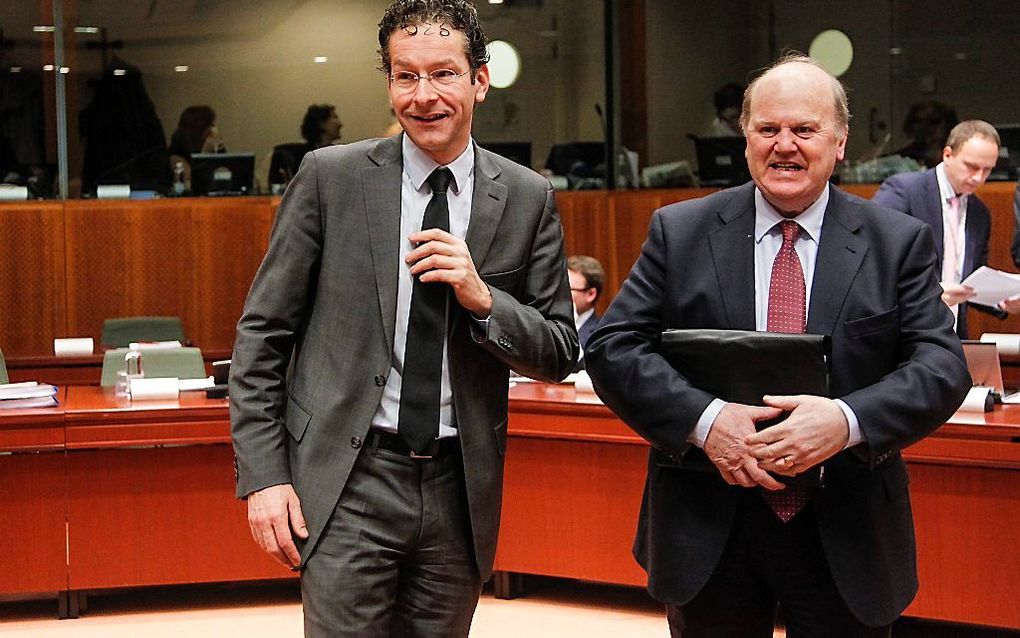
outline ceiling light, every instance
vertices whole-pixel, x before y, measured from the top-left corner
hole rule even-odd
[[[33,25],[33,32],[42,33],[54,32],[55,30],[54,26],[46,25]]]
[[[185,65],[178,65],[174,67],[174,71],[180,73],[188,72],[189,70],[189,66]]]
[[[23,69],[23,67],[19,66],[11,66],[9,70],[12,73],[20,73]]]
[[[126,73],[126,69],[118,68],[113,70],[113,75],[116,76],[125,76],[127,72]]]
[[[97,34],[100,32],[100,28],[95,26],[77,26],[73,28],[75,33],[90,34]]]
[[[323,64],[327,62],[328,58],[325,56],[317,56],[313,58],[313,62],[317,64]]]
[[[64,67],[60,67],[59,72],[62,74],[68,74],[70,70],[68,66],[67,68],[66,66]]]
[[[503,0],[488,0],[489,4],[502,4],[503,2]]]
[[[489,60],[488,64],[491,85],[496,88],[506,88],[512,85],[520,75],[522,64],[520,56],[515,47],[506,41],[494,40],[488,46]]]
[[[55,66],[51,64],[47,64],[43,66],[43,71],[53,71]]]

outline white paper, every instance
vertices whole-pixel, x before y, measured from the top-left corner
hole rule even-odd
[[[179,379],[178,386],[180,392],[202,390],[210,388],[215,385],[213,376],[206,377],[208,378],[190,379]]]
[[[995,343],[999,354],[1014,355],[1020,354],[1020,334],[990,333],[985,333],[981,335],[980,342]]]
[[[984,412],[986,403],[990,388],[984,387],[972,387],[969,391],[958,411],[965,412]]]
[[[0,201],[24,201],[28,199],[28,190],[26,186],[0,185]]]
[[[130,393],[132,401],[137,400],[156,400],[177,399],[179,396],[179,379],[175,377],[167,378],[138,378],[130,380]]]
[[[138,351],[151,350],[174,349],[182,348],[181,342],[177,340],[173,340],[171,341],[145,342],[133,342],[129,343],[129,349]]]
[[[996,306],[1003,300],[1020,295],[1020,274],[1009,273],[982,266],[972,273],[961,283],[972,288],[977,295],[967,302],[988,306]]]
[[[586,371],[582,370],[577,373],[574,383],[575,388],[578,393],[593,393],[595,392],[593,387],[591,378]]]
[[[90,337],[85,338],[60,338],[54,339],[54,354],[57,356],[87,356],[93,354],[94,350],[94,340]]]

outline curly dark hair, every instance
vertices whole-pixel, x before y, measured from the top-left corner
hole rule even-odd
[[[329,120],[336,107],[331,104],[314,104],[309,106],[303,119],[301,126],[301,135],[309,144],[314,145],[318,144],[322,133],[322,125],[325,121]]]
[[[381,64],[379,68],[388,75],[391,73],[389,42],[390,37],[395,30],[428,23],[435,24],[443,24],[465,34],[467,41],[465,51],[472,73],[472,82],[477,71],[488,62],[488,53],[486,47],[486,37],[479,21],[475,5],[467,0],[395,0],[387,9],[378,25],[379,53]]]

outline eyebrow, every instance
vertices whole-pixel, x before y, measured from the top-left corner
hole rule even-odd
[[[457,65],[458,63],[456,59],[452,58],[446,58],[431,65],[434,68],[449,68]],[[392,67],[400,66],[407,67],[415,66],[411,62],[405,59],[397,58],[392,61]]]

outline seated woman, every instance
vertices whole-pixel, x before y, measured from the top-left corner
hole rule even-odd
[[[183,169],[183,179],[189,191],[191,178],[191,156],[195,153],[224,153],[226,149],[223,138],[215,125],[216,117],[215,111],[209,105],[193,105],[186,108],[181,114],[177,128],[172,135],[169,148],[169,159],[170,169],[177,175],[176,168],[180,164]]]
[[[318,148],[336,143],[340,138],[340,132],[343,125],[339,118],[334,105],[328,104],[314,104],[308,107],[301,126],[301,135],[305,139],[304,143],[281,144],[274,147],[268,179],[269,184],[287,184],[296,172],[305,154]]]

